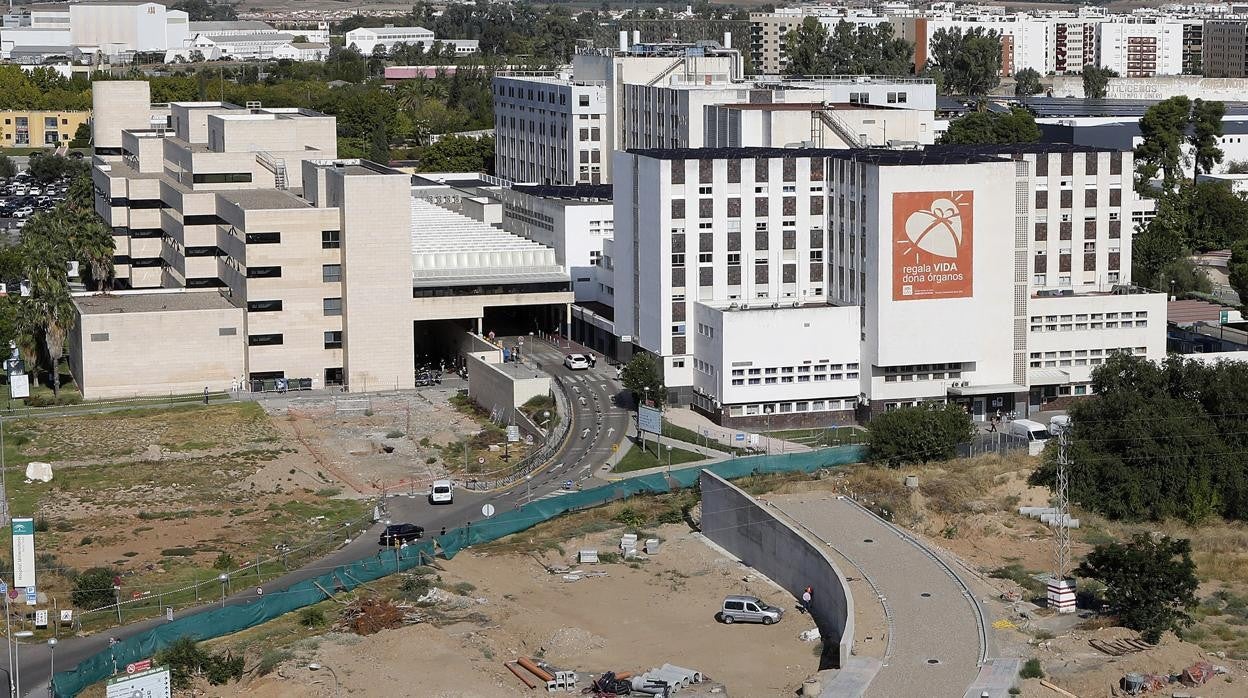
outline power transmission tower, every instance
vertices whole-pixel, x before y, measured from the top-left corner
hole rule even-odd
[[[1070,529],[1071,519],[1069,513],[1069,470],[1071,466],[1070,451],[1073,434],[1072,423],[1068,421],[1062,423],[1054,421],[1050,425],[1050,429],[1057,431],[1059,446],[1056,473],[1054,525],[1055,529],[1055,567],[1052,577],[1047,586],[1048,605],[1059,613],[1075,613],[1076,592],[1074,579],[1069,577],[1070,561]]]

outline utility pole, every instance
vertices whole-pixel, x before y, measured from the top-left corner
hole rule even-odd
[[[1070,557],[1069,475],[1072,434],[1072,424],[1068,421],[1064,423],[1051,422],[1050,429],[1056,428],[1059,442],[1055,490],[1055,512],[1053,524],[1055,528],[1055,564],[1053,574],[1047,586],[1047,598],[1049,606],[1059,613],[1074,613],[1076,597],[1075,580],[1069,577]]]

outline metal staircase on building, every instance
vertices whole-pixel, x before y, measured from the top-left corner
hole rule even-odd
[[[685,64],[685,57],[677,58],[672,64],[671,64],[658,73],[654,78],[647,82],[647,86],[655,86],[661,81],[667,78],[673,71]]]
[[[812,110],[812,140],[820,147],[824,147],[823,131],[819,124],[824,125],[835,134],[851,148],[866,148],[871,146],[865,137],[854,133],[844,121],[826,109]]]
[[[284,159],[275,157],[266,151],[257,151],[257,159],[260,164],[274,174],[274,185],[276,189],[283,190],[288,189],[288,182],[286,166]]]

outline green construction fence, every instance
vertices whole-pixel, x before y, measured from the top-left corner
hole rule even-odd
[[[519,532],[568,512],[590,508],[638,494],[665,493],[696,484],[700,470],[708,470],[728,480],[758,474],[805,472],[861,461],[866,452],[862,445],[847,445],[807,452],[734,458],[700,468],[687,468],[629,478],[594,488],[526,504],[514,510],[452,530],[431,540],[419,541],[397,551],[386,550],[281,590],[258,596],[247,603],[203,611],[161,625],[121,641],[79,663],[71,670],[55,674],[55,695],[59,698],[72,698],[90,685],[111,677],[128,664],[148,658],[181,637],[206,640],[238,632],[326,599],[326,593],[349,591],[362,584],[421,565],[435,557],[434,540],[447,560],[454,557],[460,550]]]

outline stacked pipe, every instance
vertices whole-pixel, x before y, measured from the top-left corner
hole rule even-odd
[[[631,684],[634,691],[651,695],[657,695],[666,696],[677,693],[694,683],[700,683],[706,679],[701,672],[665,663],[662,667],[656,668],[632,679]]]

